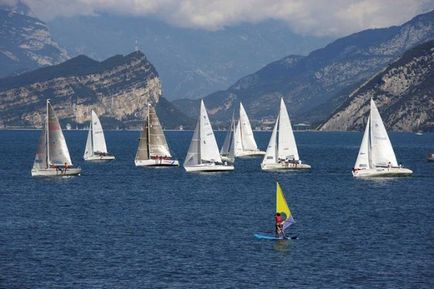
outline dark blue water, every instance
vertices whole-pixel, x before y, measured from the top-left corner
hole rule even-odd
[[[66,136],[74,164],[82,166],[82,176],[70,178],[32,178],[30,174],[39,133],[35,131],[0,131],[0,288],[391,288],[434,288],[434,164],[425,161],[427,151],[434,150],[434,134],[392,134],[391,138],[399,161],[415,171],[413,177],[375,180],[359,180],[352,177],[351,172],[361,139],[361,133],[296,133],[301,158],[314,167],[311,172],[266,173],[260,170],[260,159],[238,160],[234,173],[188,174],[182,168],[150,169],[136,168],[133,162],[139,132],[106,132],[109,150],[118,157],[115,162],[100,164],[84,163],[82,156],[87,132],[67,131]],[[292,234],[300,236],[298,240],[274,242],[254,239],[253,234],[258,231],[271,230],[273,226],[275,187],[274,176],[279,179],[297,223],[292,227]],[[192,132],[168,132],[168,140],[177,157],[184,159]],[[259,146],[265,149],[270,133],[256,133]],[[217,133],[220,144],[224,135]]]

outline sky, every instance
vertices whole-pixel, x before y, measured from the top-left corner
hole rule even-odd
[[[97,16],[102,13],[109,14],[153,17],[175,26],[213,31],[221,29],[242,23],[256,23],[272,19],[286,22],[293,32],[303,35],[338,37],[370,28],[379,28],[402,24],[418,14],[434,10],[434,0],[0,0],[0,4],[14,5],[17,1],[21,1],[30,7],[34,15],[46,21],[59,17],[90,16]]]

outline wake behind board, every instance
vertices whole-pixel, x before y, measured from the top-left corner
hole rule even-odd
[[[289,236],[279,237],[274,234],[270,233],[257,233],[256,232],[255,237],[259,239],[274,240],[282,240],[295,239],[299,238],[296,236],[289,237],[291,236]]]

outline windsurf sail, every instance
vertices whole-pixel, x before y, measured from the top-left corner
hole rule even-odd
[[[285,197],[281,188],[280,184],[277,181],[276,196],[276,213],[285,214],[286,218],[283,225],[283,232],[285,232],[295,221],[287,204]]]

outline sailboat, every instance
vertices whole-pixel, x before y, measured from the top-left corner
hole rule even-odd
[[[258,156],[264,155],[265,153],[264,151],[260,151],[257,146],[253,133],[249,119],[242,103],[240,102],[239,120],[235,129],[234,137],[235,139],[235,157]]]
[[[200,107],[200,115],[196,125],[186,158],[184,162],[184,167],[187,172],[201,172],[224,171],[229,171],[234,170],[234,166],[227,162],[223,162],[220,155],[215,137],[208,116],[203,100],[201,100]]]
[[[277,240],[290,239],[295,239],[298,237],[288,237],[286,234],[289,227],[295,223],[295,221],[288,206],[287,202],[279,182],[276,182],[276,209],[275,214],[282,214],[286,217],[283,222],[282,231],[279,235],[276,231],[273,235],[273,233],[256,233],[254,237],[261,239]]]
[[[139,144],[135,159],[135,166],[179,166],[179,161],[173,158],[168,145],[160,122],[154,107],[148,105],[148,111],[139,140]]]
[[[103,130],[99,119],[96,113],[92,109],[91,116],[91,121],[87,139],[86,144],[84,155],[84,160],[89,161],[108,161],[116,159],[113,155],[108,154]]]
[[[403,167],[398,164],[393,148],[376,105],[371,97],[370,104],[370,113],[356,162],[352,171],[353,177],[377,177],[400,176],[407,176],[412,174],[411,170]]]
[[[299,157],[297,146],[289,117],[283,98],[281,98],[280,105],[280,111],[273,129],[271,137],[268,145],[267,150],[261,165],[262,170],[288,170],[311,169],[310,165],[302,163]]]
[[[235,154],[234,150],[235,142],[234,138],[235,126],[235,121],[233,117],[231,123],[231,124],[229,129],[227,133],[222,147],[220,151],[220,153],[222,161],[226,161],[230,163],[234,163],[235,159]]]
[[[61,176],[80,175],[81,169],[73,166],[65,139],[57,117],[48,99],[46,104],[47,110],[47,114],[43,129],[40,136],[37,150],[31,174],[33,176]]]

